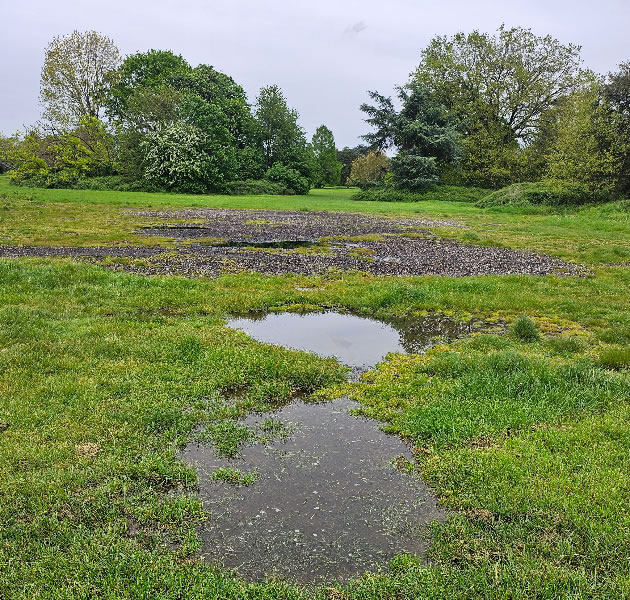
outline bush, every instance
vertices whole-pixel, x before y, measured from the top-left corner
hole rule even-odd
[[[274,182],[284,185],[287,190],[291,193],[302,195],[308,194],[310,189],[310,182],[296,170],[285,166],[277,161],[273,166],[268,169],[265,175],[265,179]]]
[[[520,183],[511,185],[491,193],[477,202],[476,206],[484,208],[495,206],[521,206],[538,205],[561,206],[575,206],[604,199],[595,197],[583,184],[554,181],[550,182]]]
[[[439,201],[466,202],[473,203],[478,201],[488,193],[488,189],[470,187],[443,185],[434,186],[420,193],[409,192],[381,185],[382,186],[358,192],[352,196],[353,200],[367,201],[398,202]]]
[[[423,199],[420,194],[404,191],[389,187],[381,186],[366,189],[362,189],[351,197],[352,200],[363,201],[394,202],[417,202]]]
[[[515,337],[525,342],[532,342],[537,341],[540,337],[540,333],[537,326],[531,318],[526,315],[522,315],[512,324],[512,332]]]
[[[262,179],[264,180],[256,180],[236,181],[226,184],[222,187],[221,192],[228,195],[282,195],[291,193],[284,184]]]

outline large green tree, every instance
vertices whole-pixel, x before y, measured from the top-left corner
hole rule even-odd
[[[264,171],[261,153],[256,147],[255,125],[244,90],[230,77],[205,64],[192,68],[183,58],[168,51],[153,50],[127,57],[120,68],[117,83],[111,90],[109,113],[117,123],[122,165],[131,177],[146,177],[156,184],[169,189],[204,190],[215,189],[222,184],[245,174],[245,178],[255,175],[261,176]],[[176,140],[187,141],[200,155],[194,160],[184,148],[176,150]],[[182,170],[174,163],[182,160]]]
[[[298,123],[299,115],[297,111],[289,107],[286,98],[277,84],[261,88],[255,104],[255,113],[257,137],[263,152],[264,165],[268,169],[276,163],[280,163],[299,172],[310,179],[312,174],[313,163],[308,151],[305,133]]]
[[[315,132],[312,138],[311,145],[315,160],[316,165],[314,182],[316,187],[320,187],[324,185],[339,185],[342,165],[337,158],[337,151],[333,134],[331,130],[324,125],[320,125]]]
[[[501,27],[494,35],[474,31],[470,34],[458,33],[451,37],[440,36],[433,38],[422,53],[421,61],[413,76],[415,80],[425,86],[436,100],[460,120],[464,137],[465,160],[460,164],[464,181],[480,184],[502,185],[518,175],[518,149],[527,145],[536,135],[542,115],[560,99],[573,91],[579,81],[580,48],[572,44],[564,45],[550,36],[536,36],[530,29]]]
[[[106,104],[108,89],[112,82],[112,78],[120,63],[120,54],[114,42],[109,38],[95,31],[80,32],[75,30],[71,35],[55,37],[46,48],[40,83],[40,100],[43,107],[43,118],[46,125],[59,132],[69,131],[77,127],[83,117],[101,118]]]
[[[397,110],[392,99],[375,92],[369,92],[375,105],[363,104],[360,109],[367,115],[366,122],[373,127],[374,131],[363,136],[369,144],[383,150],[394,147],[398,152],[392,161],[392,168],[395,186],[406,189],[418,190],[439,181],[440,173],[444,166],[455,164],[459,155],[457,121],[431,95],[425,86],[413,80],[407,86],[398,88],[397,93],[401,108]]]
[[[630,60],[619,65],[618,71],[609,74],[603,89],[603,94],[611,111],[614,123],[618,149],[620,154],[620,169],[618,181],[618,191],[623,194],[630,194]]]

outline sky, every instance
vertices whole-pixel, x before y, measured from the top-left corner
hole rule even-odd
[[[584,66],[604,74],[615,69],[620,62],[630,60],[630,0],[476,0],[319,0],[313,3],[294,0],[109,0],[101,2],[71,0],[7,2],[0,11],[3,23],[0,39],[0,133],[10,134],[36,121],[41,110],[38,104],[39,78],[46,46],[54,36],[94,29],[113,39],[123,55],[153,49],[168,49],[184,56],[193,66],[204,62],[232,76],[246,91],[252,103],[262,85],[279,84],[292,107],[300,112],[300,122],[310,136],[321,123],[332,129],[338,147],[360,144],[360,135],[368,131],[358,107],[368,99],[368,89],[391,95],[395,86],[404,84],[419,62],[421,51],[434,36],[475,30],[494,32],[501,24],[531,28],[537,35],[550,34],[562,42],[581,45]]]

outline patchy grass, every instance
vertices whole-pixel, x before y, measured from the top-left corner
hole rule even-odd
[[[249,486],[255,483],[258,478],[258,473],[254,471],[250,473],[242,473],[240,470],[229,467],[219,467],[212,475],[213,480],[227,483],[231,485],[240,486]]]
[[[569,214],[523,215],[513,208],[480,210],[469,204],[426,201],[422,213],[466,222],[468,230],[442,228],[441,233],[473,243],[501,243],[511,247],[536,249],[592,265],[594,274],[586,278],[503,276],[460,278],[384,278],[339,272],[321,276],[234,274],[208,281],[169,277],[137,277],[67,260],[0,260],[0,495],[0,598],[236,598],[281,599],[464,598],[622,598],[630,596],[630,419],[628,353],[630,342],[630,269],[605,263],[622,262],[630,243],[627,212],[618,207],[588,207]],[[429,565],[402,554],[380,572],[337,586],[306,590],[275,580],[254,584],[196,558],[200,543],[195,527],[207,518],[195,493],[197,474],[177,459],[178,447],[198,437],[226,456],[235,456],[244,443],[287,435],[272,418],[247,428],[239,417],[276,408],[299,396],[331,397],[348,392],[361,402],[361,411],[413,443],[416,461],[395,460],[401,471],[421,471],[452,515],[434,528]],[[542,333],[529,343],[511,335],[476,335],[418,356],[392,355],[360,383],[344,384],[345,370],[333,361],[258,343],[223,324],[226,314],[281,310],[292,307],[347,310],[386,317],[435,310],[465,318],[473,315],[508,323],[527,313]],[[68,190],[20,190],[17,196],[0,177],[1,204],[0,231],[3,243],[155,243],[157,238],[133,238],[134,221],[120,212],[123,207],[210,206],[373,210],[349,199],[352,190],[319,190],[306,197],[199,197]],[[401,212],[399,204],[365,203],[379,211]],[[238,484],[252,473],[239,473]]]

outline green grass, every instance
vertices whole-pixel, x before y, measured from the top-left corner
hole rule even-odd
[[[0,598],[231,598],[290,599],[455,598],[630,598],[630,369],[630,269],[605,263],[622,262],[630,245],[627,211],[622,203],[553,214],[529,214],[506,208],[481,210],[465,203],[422,202],[424,216],[462,220],[468,229],[442,228],[442,233],[464,241],[542,250],[592,266],[592,276],[581,278],[511,276],[386,278],[339,273],[316,277],[237,274],[208,281],[176,277],[139,277],[65,260],[0,260]],[[448,520],[434,526],[429,565],[401,555],[381,571],[338,586],[308,589],[273,581],[252,584],[196,558],[200,543],[195,527],[208,518],[194,492],[198,474],[177,459],[178,448],[195,437],[227,456],[237,455],[244,443],[287,435],[272,418],[251,429],[238,419],[252,412],[270,410],[302,396],[332,397],[347,392],[361,401],[361,411],[408,439],[415,449],[415,466],[451,511]],[[434,349],[425,356],[392,355],[360,383],[344,384],[344,370],[336,362],[261,344],[223,325],[229,312],[279,310],[308,306],[388,316],[438,310],[464,318],[473,315],[505,323],[506,334],[479,335]],[[0,178],[0,234],[3,243],[154,243],[133,234],[134,220],[120,212],[126,208],[205,206],[332,209],[406,214],[400,205],[351,202],[352,189],[318,190],[299,198],[173,196],[160,194],[14,189]],[[526,342],[508,332],[521,314],[531,319],[541,336]],[[217,479],[242,485],[252,473],[222,473]]]

